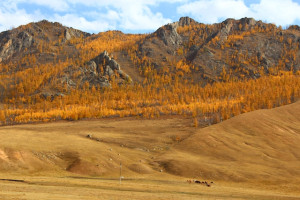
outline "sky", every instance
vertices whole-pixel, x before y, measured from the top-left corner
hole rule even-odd
[[[0,32],[5,31],[15,27],[33,22],[37,22],[44,19],[54,22],[59,22],[66,26],[72,27],[90,33],[96,33],[111,30],[120,30],[126,33],[149,33],[154,31],[162,25],[179,20],[183,16],[188,16],[202,23],[216,23],[221,22],[228,18],[232,18],[239,19],[245,17],[252,17],[258,20],[269,23],[273,23],[284,28],[290,25],[295,24],[300,25],[300,0],[0,0]]]

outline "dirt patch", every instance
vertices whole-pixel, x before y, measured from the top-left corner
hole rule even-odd
[[[95,164],[90,162],[81,160],[82,159],[78,159],[72,163],[67,169],[67,171],[78,174],[94,176],[99,176],[104,174],[107,170],[103,167],[99,165],[95,165]]]
[[[142,174],[148,174],[153,173],[152,167],[151,169],[148,165],[144,164],[140,164],[140,163],[138,164],[132,164],[128,166],[129,169],[137,173]]]
[[[8,161],[9,160],[7,155],[4,151],[0,149],[0,159],[4,161]]]

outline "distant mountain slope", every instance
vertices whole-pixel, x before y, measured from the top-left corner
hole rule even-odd
[[[141,82],[141,77],[147,76],[148,68],[156,69],[161,74],[166,73],[184,76],[197,82],[206,82],[224,81],[248,78],[258,78],[263,74],[274,74],[281,70],[297,72],[300,68],[300,27],[291,25],[287,30],[249,18],[243,18],[239,20],[228,19],[221,23],[209,25],[200,23],[188,17],[182,17],[179,21],[163,26],[153,33],[146,35],[125,34],[119,31],[110,31],[93,35],[71,28],[65,27],[58,23],[52,23],[45,20],[37,23],[33,23],[0,33],[0,59],[6,68],[16,71],[47,63],[51,64],[60,62],[71,65],[82,65],[100,54],[105,50],[120,57],[114,59],[132,75],[131,79]]]
[[[196,82],[210,83],[219,81],[238,80],[249,78],[257,79],[263,75],[276,74],[281,70],[296,72],[300,70],[300,55],[299,51],[300,43],[300,28],[297,26],[291,26],[285,30],[272,24],[264,23],[251,18],[243,18],[239,20],[228,19],[221,23],[209,25],[200,23],[188,17],[181,17],[178,22],[171,23],[161,27],[156,31],[142,38],[131,45],[111,49],[115,55],[120,55],[120,64],[129,70],[134,77],[130,77],[134,80],[140,80],[140,76],[145,77],[149,76],[149,67],[155,70],[160,74],[165,74],[181,76]],[[114,34],[113,37],[120,38],[120,34]],[[125,38],[125,34],[121,37]]]
[[[35,56],[33,63],[28,62],[27,65],[32,64],[42,63],[49,62],[53,62],[54,59],[59,60],[64,60],[68,57],[71,57],[75,56],[70,54],[78,54],[78,51],[68,41],[75,38],[85,38],[91,35],[89,34],[72,28],[66,27],[57,22],[53,23],[44,20],[39,22],[27,24],[11,30],[0,33],[0,61],[18,61],[27,56]]]
[[[199,81],[205,79],[213,81],[225,81],[231,79],[239,79],[244,77],[257,78],[264,74],[271,74],[278,70],[291,70],[296,71],[300,69],[300,55],[299,51],[300,43],[300,28],[292,25],[289,29],[285,30],[272,24],[268,24],[249,18],[243,18],[239,20],[228,19],[221,23],[209,25],[199,23],[192,19],[187,17],[182,17],[179,21],[164,26],[148,36],[145,40],[139,43],[138,52],[138,56],[141,58],[145,57],[149,59],[155,68],[163,72],[168,71],[187,73],[191,73],[193,78]],[[189,66],[189,68],[179,64],[180,61]]]
[[[0,34],[0,103],[4,109],[0,111],[0,124],[26,123],[35,121],[69,119],[135,116],[151,118],[163,115],[188,115],[194,118],[196,127],[198,122],[216,123],[242,113],[264,108],[270,108],[294,102],[299,98],[300,68],[300,27],[292,26],[285,30],[272,24],[268,24],[249,18],[243,18],[239,20],[228,19],[221,23],[209,25],[200,23],[188,17],[182,17],[178,21],[161,27],[152,34],[125,34],[119,31],[109,31],[92,35],[60,24],[43,21],[22,26]],[[255,95],[267,91],[264,95]]]

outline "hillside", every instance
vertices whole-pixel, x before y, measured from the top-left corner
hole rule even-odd
[[[0,34],[0,125],[24,123],[32,123],[40,121],[72,120],[97,118],[133,116],[147,118],[154,118],[162,116],[181,115],[193,118],[195,126],[216,123],[246,112],[266,108],[272,108],[298,101],[300,94],[299,62],[300,30],[298,26],[291,26],[285,30],[272,24],[268,24],[248,18],[238,20],[228,19],[221,23],[209,25],[200,23],[188,17],[181,17],[178,22],[167,24],[151,34],[125,34],[119,31],[109,31],[92,35],[60,24],[44,21],[27,24]]]
[[[239,79],[243,77],[254,78],[258,78],[263,74],[271,74],[277,70],[290,70],[295,71],[299,70],[299,27],[293,26],[286,30],[284,30],[272,24],[268,24],[249,18],[243,18],[239,20],[228,19],[221,23],[209,25],[199,23],[188,17],[183,17],[179,21],[163,26],[154,33],[150,35],[141,43],[139,43],[139,54],[149,59],[155,67],[160,68],[164,71],[163,67],[168,66],[170,71],[196,74],[200,77],[205,78],[211,81],[217,81],[221,80],[226,81],[230,79]]]
[[[51,63],[58,60],[65,60],[74,57],[79,53],[77,49],[72,45],[70,41],[75,40],[79,38],[87,38],[90,34],[72,28],[66,27],[57,22],[53,23],[44,20],[39,22],[27,24],[11,30],[0,33],[0,61],[8,62],[12,62],[19,67],[29,67],[34,64]]]
[[[271,181],[288,180],[300,178],[299,169],[299,136],[300,102],[270,110],[260,110],[244,114],[215,125],[204,128],[194,128],[189,120],[185,119],[141,120],[132,119],[71,122],[61,122],[32,125],[22,125],[2,127],[0,131],[1,138],[1,171],[16,171],[30,173],[53,171],[62,172],[67,171],[82,174],[93,175],[110,175],[118,173],[119,161],[123,162],[125,172],[129,174],[140,174],[157,173],[161,168],[167,173],[185,177],[201,177],[207,179],[237,181],[255,180],[260,181],[266,180]],[[29,142],[26,138],[30,138]]]
[[[23,190],[22,194],[28,190],[33,194],[39,194],[44,196],[50,187],[61,187],[67,185],[65,192],[69,193],[68,187],[88,188],[94,191],[131,191],[135,195],[125,199],[136,198],[143,193],[147,193],[148,199],[152,195],[188,195],[181,198],[206,197],[228,199],[237,198],[246,199],[295,199],[299,196],[300,170],[299,155],[300,129],[300,105],[299,101],[293,104],[274,109],[256,111],[237,116],[224,122],[204,128],[194,128],[189,120],[183,119],[139,120],[131,119],[82,121],[76,122],[60,122],[31,125],[19,125],[2,127],[0,131],[0,173],[2,177],[16,177],[27,180],[20,188],[14,187],[13,183],[6,183],[1,179],[3,186],[12,191]],[[210,188],[187,184],[186,179],[208,180],[216,183]],[[122,173],[125,178],[123,187],[117,186],[120,162],[122,162]],[[29,189],[30,183],[41,189],[38,190]],[[176,194],[174,188],[178,188],[182,193]],[[60,194],[59,190],[51,192],[56,195]],[[95,178],[85,179],[86,174]],[[146,187],[152,188],[151,191],[141,189]],[[153,186],[161,183],[160,189]],[[76,181],[76,177],[80,177],[80,183]],[[0,195],[6,193],[0,190]],[[250,190],[252,188],[260,191]]]
[[[162,156],[160,161],[169,172],[191,177],[200,176],[210,179],[219,179],[231,181],[239,181],[244,182],[250,180],[260,182],[278,181],[282,183],[292,181],[299,181],[300,151],[299,152],[300,132],[300,102],[291,105],[269,110],[260,110],[241,115],[216,125],[198,130],[191,136],[185,139],[174,147],[174,151],[166,154]]]

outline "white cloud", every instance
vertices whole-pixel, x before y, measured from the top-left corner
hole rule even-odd
[[[241,18],[245,16],[245,13],[247,13],[248,9],[242,0],[202,0],[198,1],[192,2],[181,6],[176,10],[181,14],[189,14],[196,18],[198,20],[205,23],[214,23],[219,22],[220,19],[229,18]]]
[[[182,15],[190,15],[196,19],[201,22],[208,23],[215,23],[227,18],[234,18],[238,19],[244,17],[253,17],[258,20],[262,20],[271,23],[284,26],[292,24],[296,22],[296,20],[300,20],[300,5],[292,0],[262,0],[258,3],[252,3],[248,8],[243,0],[196,0],[198,1],[189,2],[177,8],[177,12]]]
[[[96,20],[88,21],[86,18],[73,14],[60,15],[56,14],[53,18],[50,19],[50,21],[56,21],[68,26],[71,27],[81,30],[89,31],[94,32],[98,32],[107,30],[112,29],[116,29],[116,27],[112,25],[108,22],[104,20]]]
[[[52,21],[57,21],[67,26],[71,26],[89,32],[95,32],[104,31],[110,29],[120,29],[124,31],[152,31],[165,24],[171,22],[170,17],[174,17],[176,10],[172,13],[168,8],[160,8],[161,5],[167,3],[177,6],[177,17],[185,15],[192,17],[201,22],[208,23],[215,23],[228,18],[234,18],[251,17],[284,26],[295,23],[297,19],[300,22],[300,5],[290,0],[261,0],[257,3],[244,4],[246,0],[0,0],[0,31],[6,30],[13,26],[14,27],[34,21],[45,19]],[[168,17],[166,14],[173,15]],[[25,4],[28,6],[22,8]],[[42,14],[39,10],[43,10]],[[44,12],[46,7],[47,12]]]
[[[22,2],[34,4],[47,7],[53,9],[55,11],[68,11],[66,10],[70,9],[68,2],[61,0],[17,0],[19,3]]]
[[[0,2],[0,31],[3,31],[8,30],[14,27],[17,27],[21,25],[25,24],[42,19],[41,14],[38,10],[34,11],[33,13],[29,14],[23,9],[18,9],[15,2],[11,0],[9,0],[4,2]]]
[[[267,21],[273,23],[284,26],[293,24],[296,20],[300,20],[300,4],[296,3],[291,0],[263,0],[258,4],[254,4],[250,5],[250,15],[258,19],[262,19]]]
[[[122,7],[123,8],[125,9],[127,6],[138,5],[145,5],[147,6],[152,5],[157,5],[164,2],[168,3],[187,2],[189,1],[187,0],[109,0],[111,1],[105,0],[62,0],[69,3],[70,4],[80,4],[88,6],[95,6],[99,7],[108,6],[112,6],[118,8]]]
[[[51,21],[57,21],[67,26],[70,26],[87,31],[97,32],[109,29],[121,29],[129,31],[138,31],[155,30],[160,26],[171,21],[170,19],[165,17],[162,13],[154,11],[153,8],[158,7],[160,3],[164,2],[166,3],[185,2],[188,0],[109,0],[32,0],[7,0],[0,3],[0,31],[6,29],[7,25],[14,26],[40,20],[44,18]],[[20,5],[27,5],[34,4],[37,9],[41,6],[45,7],[50,11],[48,12],[35,16],[35,12],[27,8],[26,9],[19,8]],[[84,6],[84,8],[89,10],[90,12],[80,10],[80,6]],[[13,16],[13,20],[9,20],[9,16]],[[4,4],[6,5],[4,10]]]
[[[114,24],[118,24],[120,28],[127,30],[154,30],[163,25],[171,21],[169,18],[165,18],[162,13],[157,12],[153,12],[150,8],[150,6],[158,6],[159,3],[166,2],[172,3],[179,2],[184,2],[187,0],[126,0],[113,0],[109,1],[105,0],[88,0],[84,1],[80,0],[68,0],[70,4],[81,4],[87,6],[92,6],[101,8],[105,7],[109,7],[110,11],[107,13],[109,17],[105,17],[107,21]],[[114,10],[114,12],[111,11]]]
[[[153,13],[148,7],[140,5],[136,5],[138,6],[132,6],[127,8],[126,11],[124,10],[121,11],[121,21],[120,27],[124,29],[131,30],[139,29],[140,30],[153,30],[158,28],[162,25],[171,22],[171,20],[169,19],[164,18],[162,14],[160,13]]]

